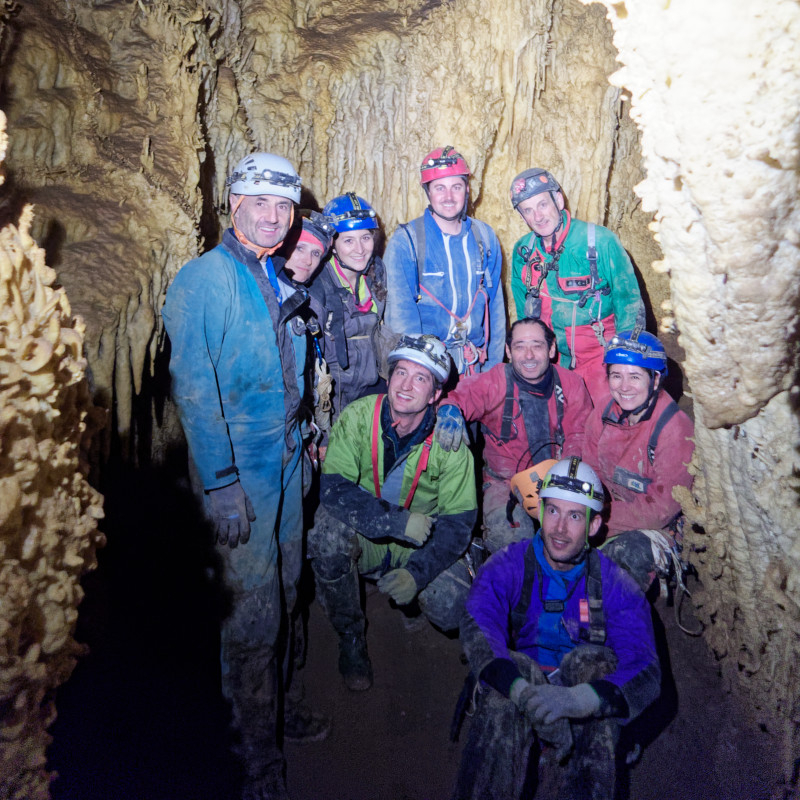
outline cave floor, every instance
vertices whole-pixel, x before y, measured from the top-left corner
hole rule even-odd
[[[219,696],[217,638],[220,598],[213,581],[213,553],[198,547],[188,512],[175,497],[153,498],[154,485],[144,486],[128,481],[124,511],[115,512],[113,502],[107,503],[109,544],[100,555],[100,569],[85,578],[86,593],[77,637],[92,648],[57,695],[58,718],[53,725],[48,767],[60,775],[52,785],[53,800],[220,800],[236,797],[239,773],[228,753],[227,709]],[[332,732],[325,742],[285,745],[290,795],[294,800],[447,800],[453,785],[465,732],[458,744],[449,742],[450,720],[466,672],[459,644],[429,626],[412,634],[404,630],[402,615],[373,587],[367,591],[368,641],[375,674],[374,687],[365,693],[349,693],[336,671],[337,639],[316,601],[311,604],[305,681],[308,701],[333,719]],[[659,598],[655,606],[666,678],[661,699],[628,734],[643,746],[642,755],[623,783],[621,800],[766,800],[777,795],[781,784],[777,740],[749,721],[725,686],[703,641],[686,636],[675,625],[672,608]]]

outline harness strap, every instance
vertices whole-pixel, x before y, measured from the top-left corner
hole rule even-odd
[[[662,412],[654,427],[648,442],[647,449],[648,459],[651,465],[654,466],[655,452],[659,436],[666,425],[679,410],[679,408],[675,402],[671,401]]]
[[[512,368],[510,364],[506,362],[505,366],[506,386],[506,394],[504,403],[500,437],[500,441],[504,443],[510,441],[511,429],[513,418],[514,392],[514,383],[512,375]]]
[[[376,396],[373,415],[372,434],[372,465],[374,492],[376,498],[381,499],[381,493],[378,464],[378,450],[380,439],[380,417],[382,402],[385,396],[383,393]],[[432,431],[423,443],[423,449],[416,468],[415,474],[403,507],[409,509],[418,485],[421,475],[427,468],[434,435]]]
[[[563,423],[565,404],[565,398],[559,375],[557,370],[553,368],[554,385],[553,390],[555,396],[556,412],[556,419],[555,442],[558,449],[555,457],[560,458],[561,449],[565,440],[565,435],[563,429]]]
[[[372,466],[374,490],[374,494],[376,498],[381,499],[381,494],[378,466],[378,452],[380,428],[380,415],[382,402],[385,394],[378,394],[375,400],[375,404],[373,416],[372,435]]]
[[[524,553],[524,563],[523,583],[520,598],[517,604],[511,612],[510,619],[510,632],[512,649],[516,649],[521,629],[525,621],[532,596],[534,579],[536,575],[536,557],[532,540]]]
[[[433,432],[425,440],[423,444],[423,449],[418,462],[414,477],[404,504],[404,509],[409,509],[418,485],[422,473],[427,467],[430,452],[433,440]]]
[[[587,595],[589,610],[589,630],[588,639],[591,644],[604,645],[606,638],[605,618],[602,600],[602,581],[600,555],[593,547],[589,552],[587,557],[586,578]],[[581,631],[585,636],[585,631]]]

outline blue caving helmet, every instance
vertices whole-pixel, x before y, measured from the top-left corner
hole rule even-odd
[[[378,225],[376,212],[367,201],[351,192],[336,197],[327,203],[323,210],[323,214],[332,218],[334,227],[338,233],[362,229],[377,229]]]
[[[631,331],[624,331],[616,334],[606,343],[604,358],[604,364],[627,364],[658,372],[665,378],[668,373],[666,349],[656,336],[646,331],[635,329]]]

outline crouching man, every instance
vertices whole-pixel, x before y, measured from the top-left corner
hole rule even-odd
[[[459,771],[455,799],[490,798],[509,800],[522,796],[534,745],[547,745],[549,772],[559,786],[551,796],[562,799],[612,800],[616,788],[615,753],[620,724],[632,720],[658,697],[660,677],[649,606],[631,576],[587,543],[600,527],[603,504],[603,487],[592,469],[576,457],[559,461],[546,475],[539,491],[541,528],[535,539],[511,544],[487,560],[471,588],[460,635],[474,675],[480,679],[478,703]]]
[[[457,628],[470,584],[468,568],[460,558],[468,548],[477,515],[473,459],[467,447],[446,453],[434,439],[435,406],[451,367],[444,345],[433,336],[403,336],[388,358],[390,369],[387,394],[363,397],[346,406],[332,429],[321,477],[320,506],[307,544],[317,584],[317,596],[339,636],[339,668],[350,690],[367,690],[372,684],[372,670],[366,647],[365,617],[360,604],[359,574],[378,581],[378,588],[402,607],[417,601],[426,618],[445,631]]]

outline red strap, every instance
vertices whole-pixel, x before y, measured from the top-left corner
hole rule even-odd
[[[431,446],[432,448],[433,434],[432,432],[426,439],[423,444],[423,450],[420,456],[415,474],[405,502],[404,503],[404,508],[409,509],[422,473],[427,467]]]
[[[374,490],[376,498],[381,498],[378,464],[378,450],[380,426],[380,415],[382,402],[385,395],[379,394],[376,399],[373,417],[372,434],[372,463]],[[423,443],[423,450],[420,456],[417,467],[408,495],[404,504],[404,508],[409,508],[418,485],[422,473],[427,467],[434,434],[432,432]]]
[[[376,396],[373,418],[372,435],[372,465],[373,471],[374,493],[379,500],[381,496],[378,467],[378,449],[380,425],[380,415],[382,402],[385,395],[380,394]]]

